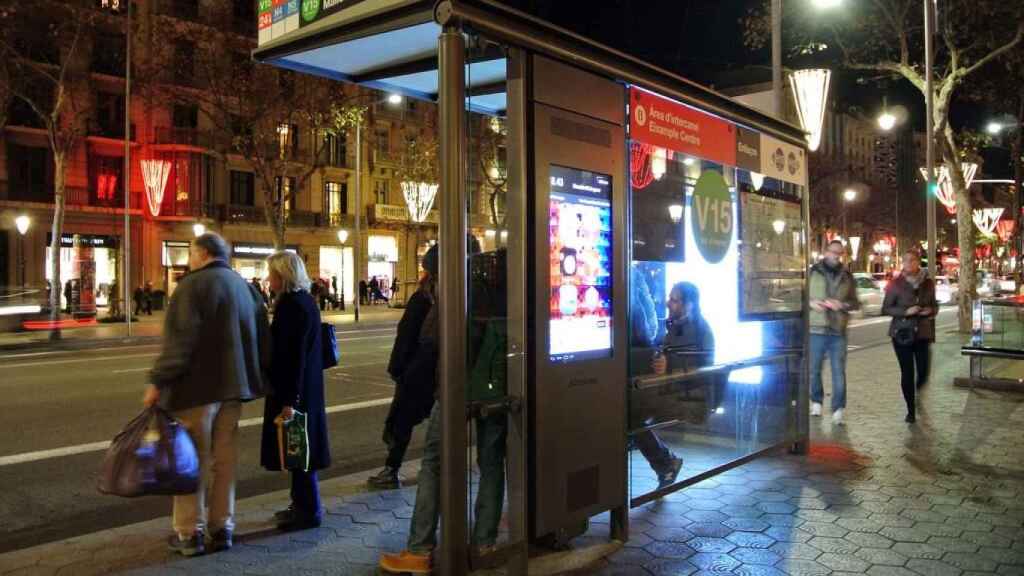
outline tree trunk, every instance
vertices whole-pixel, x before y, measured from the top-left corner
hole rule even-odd
[[[63,226],[65,203],[65,188],[66,184],[65,169],[65,155],[54,150],[54,212],[51,230],[51,243],[48,248],[50,252],[50,271],[51,282],[50,297],[51,319],[53,326],[50,335],[50,340],[58,340],[62,337],[58,322],[61,314],[61,296],[63,292],[63,285],[61,281],[61,241]]]
[[[940,139],[944,160],[951,177],[956,199],[958,243],[960,252],[959,265],[959,285],[958,298],[959,332],[970,333],[972,326],[972,305],[976,297],[975,276],[976,267],[974,258],[976,241],[973,219],[973,210],[972,201],[964,179],[951,126],[947,124],[944,130],[944,138]]]

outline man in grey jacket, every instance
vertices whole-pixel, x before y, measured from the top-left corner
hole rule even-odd
[[[822,261],[812,266],[809,279],[810,328],[811,416],[821,416],[823,397],[822,371],[825,354],[830,355],[833,390],[832,397],[832,418],[834,424],[842,424],[846,405],[846,390],[847,330],[850,312],[860,308],[854,279],[849,271],[843,267],[842,259],[845,254],[845,244],[834,239],[826,247]]]
[[[264,371],[269,357],[269,327],[265,308],[248,283],[228,266],[229,248],[224,239],[214,233],[206,233],[195,239],[190,249],[190,273],[180,281],[171,299],[165,322],[163,349],[151,373],[151,381],[143,401],[148,406],[159,403],[184,425],[195,443],[201,465],[201,481],[197,494],[173,497],[173,527],[176,533],[169,538],[169,549],[187,556],[205,552],[204,532],[209,528],[212,550],[230,549],[232,541],[238,424],[242,402],[263,396]],[[205,509],[207,488],[209,492],[209,523]]]

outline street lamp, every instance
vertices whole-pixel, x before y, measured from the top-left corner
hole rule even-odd
[[[338,239],[341,244],[345,244],[347,241],[349,234],[347,230],[342,229],[338,231],[337,235]]]
[[[772,79],[775,114],[780,119],[783,115],[783,81],[782,58],[782,24],[783,0],[771,0],[771,24],[772,32],[771,36],[772,42],[771,48],[772,64]],[[842,5],[842,0],[811,0],[818,9],[831,9]]]
[[[988,124],[986,128],[987,132],[992,135],[996,135],[1000,133],[1005,127],[1002,123],[993,121]]]
[[[887,110],[884,110],[882,114],[877,119],[877,123],[880,129],[887,132],[893,129],[897,121],[897,117]]]
[[[205,225],[201,223],[195,223],[192,228],[195,238],[201,236],[206,233]]]
[[[847,224],[847,219],[848,205],[856,199],[857,195],[857,191],[852,188],[847,188],[843,193],[844,205],[842,213],[843,225],[843,236],[848,237]]]
[[[673,204],[668,206],[668,210],[671,220],[673,224],[677,224],[681,221],[683,213],[683,206],[679,204]]]
[[[362,142],[361,138],[362,128],[362,115],[356,120],[356,149],[355,184],[355,204],[356,208],[355,221],[354,260],[356,268],[356,282],[358,282],[360,272],[359,259],[361,255],[361,214],[363,209],[361,189],[362,171]],[[370,104],[372,105],[385,102],[393,105],[401,104],[403,97],[399,94],[393,93]],[[360,307],[359,295],[354,299],[355,305],[354,320],[358,323]]]
[[[30,226],[31,220],[27,215],[20,215],[15,220],[15,224],[19,234],[19,272],[20,276],[19,285],[24,287],[25,283],[25,263],[24,242],[24,238]]]

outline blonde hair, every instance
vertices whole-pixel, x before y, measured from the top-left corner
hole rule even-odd
[[[282,280],[284,291],[289,292],[299,290],[309,291],[311,282],[302,259],[296,253],[289,251],[278,251],[267,258],[268,267],[270,271],[277,274]]]

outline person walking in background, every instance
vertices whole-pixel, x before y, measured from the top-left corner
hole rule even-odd
[[[423,262],[424,271],[417,290],[410,298],[399,323],[387,370],[395,383],[394,395],[384,427],[383,440],[389,449],[383,469],[367,481],[370,486],[377,488],[399,488],[404,480],[400,475],[399,470],[411,439],[413,428],[429,416],[434,403],[434,375],[430,367],[436,364],[436,349],[420,346],[424,321],[435,303],[438,266],[438,255],[436,247],[432,247],[425,256]]]
[[[809,279],[810,329],[811,416],[821,416],[824,395],[822,372],[825,354],[829,355],[831,363],[832,391],[832,418],[834,424],[842,424],[846,405],[847,330],[850,312],[859,309],[860,305],[857,295],[855,281],[849,271],[844,268],[842,261],[845,251],[843,243],[834,239],[827,246],[822,260],[812,266]]]
[[[390,297],[393,299],[397,298],[399,289],[399,281],[397,275],[392,281],[390,291]]]
[[[379,281],[376,276],[372,276],[370,280],[368,285],[370,294],[371,304],[377,304],[379,299],[380,291],[380,285]]]
[[[324,395],[321,326],[321,318],[317,305],[309,291],[311,284],[301,257],[292,252],[279,251],[268,258],[269,279],[272,290],[278,295],[271,331],[273,348],[270,371],[270,390],[265,402],[261,449],[261,463],[267,470],[281,470],[276,419],[290,420],[296,411],[306,414],[309,457],[309,470],[291,470],[291,506],[275,514],[278,528],[285,531],[299,530],[321,526],[322,516],[317,471],[330,466],[330,457]]]
[[[145,313],[150,316],[152,315],[153,305],[153,296],[152,283],[147,281],[143,293],[143,298]]]
[[[145,297],[144,291],[142,285],[140,285],[133,291],[134,309],[134,315],[141,315],[144,309],[145,305],[144,301]]]
[[[369,305],[368,289],[368,285],[366,281],[361,279],[359,282],[359,300],[360,304],[365,305]]]
[[[938,310],[934,282],[921,267],[919,254],[910,250],[902,256],[902,273],[888,283],[882,307],[882,314],[892,317],[888,333],[893,342],[894,350],[900,366],[901,376],[901,387],[907,409],[906,423],[916,423],[916,393],[927,384],[929,376],[931,343],[935,340],[935,316]]]
[[[64,285],[64,289],[65,307],[67,314],[71,314],[73,309],[73,287],[72,280],[68,280]]]
[[[200,459],[201,477],[198,493],[173,497],[173,526],[175,533],[169,540],[169,549],[188,557],[205,552],[204,532],[212,532],[211,548],[215,551],[231,548],[234,525],[235,482],[238,428],[241,403],[262,396],[270,346],[265,308],[243,278],[231,269],[227,262],[230,252],[228,245],[218,234],[206,233],[194,239],[189,252],[190,272],[181,279],[171,299],[165,320],[163,347],[150,375],[151,383],[144,396],[144,404],[151,406],[159,402],[187,429],[195,444]],[[209,513],[205,510],[209,497]]]

